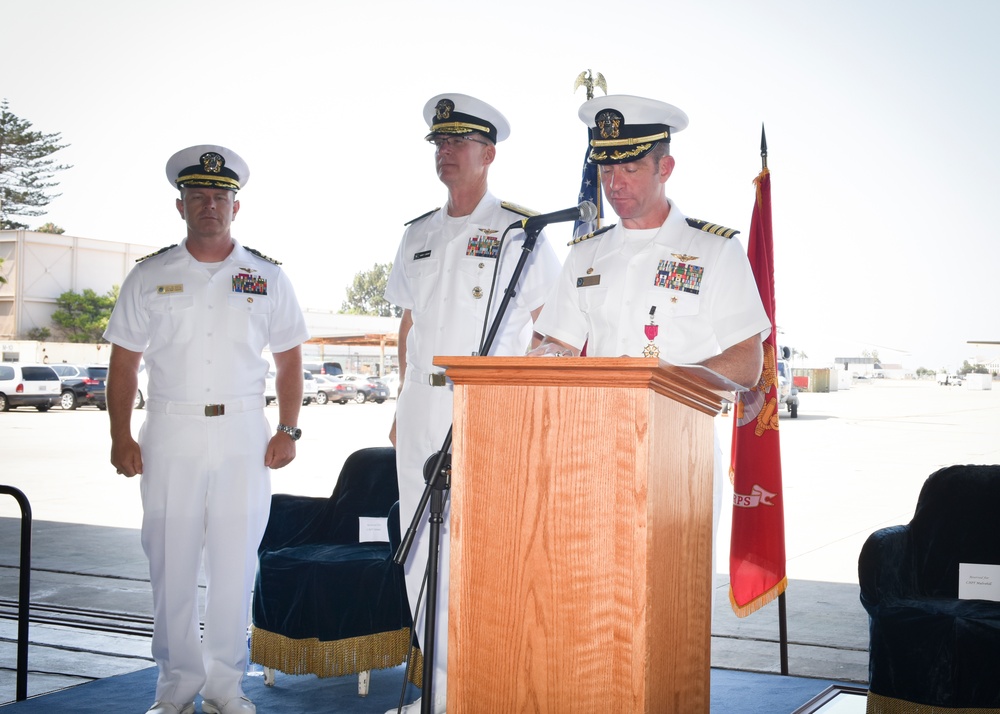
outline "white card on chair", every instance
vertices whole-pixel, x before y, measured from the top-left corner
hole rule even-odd
[[[359,542],[388,542],[387,519],[378,517],[359,517]]]
[[[1000,601],[1000,565],[988,564],[959,563],[959,576],[958,599],[975,599]]]

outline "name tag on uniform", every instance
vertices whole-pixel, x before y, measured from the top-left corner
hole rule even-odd
[[[576,284],[578,288],[582,287],[595,286],[600,284],[601,275],[591,275],[583,277],[579,277]]]
[[[415,253],[412,260],[418,260],[430,257],[431,255],[431,250],[428,250]]]
[[[162,294],[183,293],[183,284],[172,284],[170,285],[163,285],[157,286],[157,294]]]

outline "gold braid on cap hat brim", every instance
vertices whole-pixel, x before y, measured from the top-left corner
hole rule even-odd
[[[178,177],[175,183],[180,187],[185,184],[190,183],[197,185],[210,186],[222,186],[236,190],[240,190],[240,185],[239,181],[228,177],[216,175],[194,174]]]
[[[641,144],[630,150],[622,152],[623,151],[613,151],[610,156],[612,160],[617,161],[624,159],[634,158],[646,151],[652,148],[653,144],[650,143],[646,144]],[[608,157],[607,151],[597,152],[592,150],[589,156],[590,161],[605,161]]]
[[[458,133],[462,130],[469,131],[477,131],[489,134],[491,130],[489,127],[461,122],[450,122],[432,125],[430,129],[431,133]]]
[[[611,139],[609,140],[593,140],[589,143],[593,148],[619,146],[629,146],[642,143],[649,143],[670,138],[669,131],[642,137]]]

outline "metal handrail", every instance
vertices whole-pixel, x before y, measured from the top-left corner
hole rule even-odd
[[[15,498],[21,510],[21,525],[18,612],[17,659],[16,670],[16,701],[24,701],[27,697],[29,623],[31,543],[31,506],[23,492],[12,486],[0,485],[0,494],[8,494]]]

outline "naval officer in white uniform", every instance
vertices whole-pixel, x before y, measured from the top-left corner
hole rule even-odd
[[[678,108],[661,101],[627,95],[610,95],[589,100],[580,107],[579,118],[590,127],[590,161],[599,164],[602,188],[621,223],[577,241],[572,248],[556,286],[535,325],[545,339],[531,354],[577,356],[585,346],[588,357],[658,357],[674,364],[701,364],[748,389],[759,381],[763,363],[762,341],[769,335],[772,325],[763,307],[745,250],[733,236],[738,231],[684,216],[664,191],[676,163],[670,153],[671,136],[688,125],[688,116]],[[714,442],[713,539],[719,523],[724,468],[717,429]]]
[[[238,244],[229,231],[240,207],[235,193],[248,182],[249,170],[240,156],[223,146],[201,145],[179,151],[167,163],[167,179],[181,193],[175,204],[188,229],[185,240],[140,261],[125,279],[104,337],[112,344],[107,392],[112,441],[111,462],[126,478],[141,474],[140,489],[143,508],[142,544],[149,561],[154,604],[153,656],[159,668],[152,714],[194,714],[194,698],[200,693],[205,714],[252,714],[256,709],[240,688],[247,657],[246,630],[258,545],[269,515],[270,472],[294,460],[302,393],[301,345],[309,336],[290,281],[276,262]],[[264,413],[264,381],[270,366],[261,353],[268,346],[274,356],[280,423],[272,430]],[[148,369],[147,414],[136,441],[131,432],[131,416],[141,358]],[[198,577],[203,558],[207,585],[204,636],[199,631]]]
[[[436,173],[449,192],[446,205],[409,222],[402,238],[387,285],[385,299],[404,309],[399,332],[400,393],[390,439],[397,449],[401,525],[409,526],[425,486],[423,464],[440,449],[452,423],[453,388],[432,361],[436,355],[475,355],[522,252],[524,233],[518,227],[508,234],[501,251],[500,240],[508,226],[534,214],[497,198],[488,191],[488,171],[496,156],[496,144],[509,136],[509,124],[502,114],[489,104],[464,94],[451,93],[434,96],[425,104],[424,117],[431,132],[425,137],[434,147]],[[541,309],[546,293],[559,272],[559,260],[542,232],[529,257],[489,355],[497,356],[523,355],[533,340],[532,322]],[[425,667],[434,666],[434,713],[445,712],[448,615],[449,562],[449,512],[446,506],[441,534],[439,584],[434,663],[425,662]],[[426,567],[429,535],[425,512],[404,567],[410,606],[415,607]],[[424,613],[416,613],[415,627],[423,643]],[[420,712],[419,700],[404,711]]]

